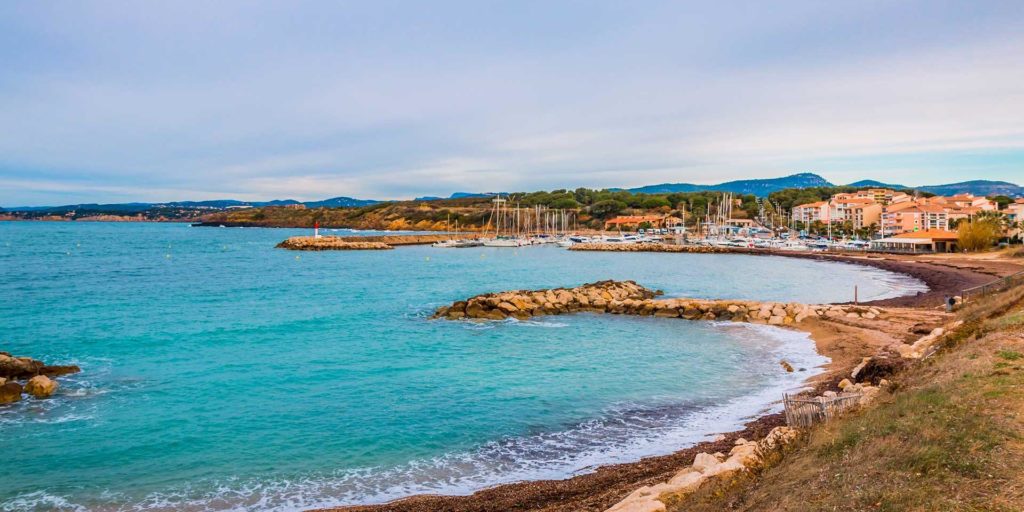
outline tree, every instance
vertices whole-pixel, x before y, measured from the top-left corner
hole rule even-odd
[[[662,207],[672,207],[668,199],[662,196],[654,196],[643,199],[640,206],[645,209],[654,209]]]
[[[997,204],[999,210],[1005,209],[1008,205],[1013,203],[1014,201],[1013,199],[1005,195],[998,195],[990,198],[988,198]]]
[[[562,197],[564,198],[557,199],[553,201],[549,205],[550,207],[556,209],[574,209],[580,206],[578,202],[574,199],[570,197]]]
[[[626,203],[612,199],[608,199],[593,204],[589,210],[592,215],[597,218],[606,218],[617,214],[627,207]]]
[[[961,222],[957,231],[959,247],[963,250],[971,252],[983,251],[992,247],[1002,235],[1002,231],[999,220],[992,216],[979,216],[969,221],[965,221]]]

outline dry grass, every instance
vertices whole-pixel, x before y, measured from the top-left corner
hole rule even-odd
[[[1019,290],[980,302],[964,313],[969,322],[950,347],[897,377],[898,389],[868,408],[813,431],[803,446],[766,470],[700,489],[695,495],[674,500],[669,511],[767,510],[920,511],[1024,511],[1024,312],[1018,304],[1024,293]]]

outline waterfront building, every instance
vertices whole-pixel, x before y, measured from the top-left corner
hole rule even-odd
[[[931,229],[927,230],[909,233],[904,233],[891,237],[871,241],[871,250],[881,252],[908,253],[933,253],[958,252],[958,237],[957,233],[942,229]]]

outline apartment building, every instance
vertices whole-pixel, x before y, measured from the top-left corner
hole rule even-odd
[[[949,230],[949,215],[946,208],[935,204],[925,204],[914,201],[909,201],[889,205],[881,215],[880,232],[882,236],[929,230]]]
[[[794,221],[798,221],[808,225],[816,221],[828,222],[830,209],[829,202],[825,201],[817,201],[819,202],[810,203],[794,207],[792,213],[792,217]]]

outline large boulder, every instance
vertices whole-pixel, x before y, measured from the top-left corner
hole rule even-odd
[[[44,375],[37,375],[29,380],[26,384],[24,389],[26,393],[30,394],[36,398],[46,398],[52,395],[58,387],[58,383]]]
[[[18,382],[8,381],[1,385],[0,386],[0,404],[7,404],[19,401],[21,399],[22,387]]]
[[[24,378],[39,374],[45,365],[40,361],[33,360],[26,357],[14,357],[7,353],[0,353],[0,377],[13,378]]]
[[[57,376],[80,372],[80,367],[73,365],[58,365],[50,366],[46,365],[41,361],[35,360],[28,357],[15,357],[6,352],[0,352],[0,377],[24,379],[39,375]]]

